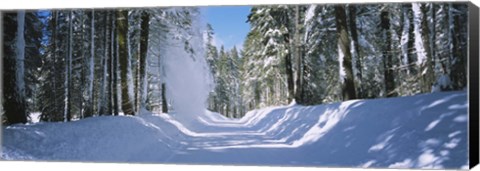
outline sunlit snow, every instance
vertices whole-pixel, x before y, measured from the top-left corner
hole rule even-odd
[[[272,107],[250,111],[241,119],[226,118],[220,114],[207,111],[190,114],[199,122],[184,123],[182,117],[174,112],[169,114],[151,113],[147,111],[137,116],[102,116],[64,123],[36,123],[11,125],[3,128],[2,158],[10,160],[83,161],[108,162],[162,163],[219,164],[248,165],[329,166],[356,167],[425,168],[461,168],[468,164],[467,137],[467,111],[467,95],[465,91],[443,92],[407,97],[369,100],[357,100],[314,106],[293,105]]]

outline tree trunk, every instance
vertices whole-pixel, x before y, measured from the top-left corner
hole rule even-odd
[[[148,12],[144,11],[142,14],[141,18],[141,22],[140,49],[139,57],[140,61],[139,67],[140,71],[139,70],[140,85],[138,89],[140,95],[138,107],[137,111],[139,111],[144,108],[145,108],[146,92],[147,85],[146,68],[147,67],[146,62],[148,47],[149,25],[150,16]]]
[[[88,85],[86,105],[84,115],[84,117],[91,117],[93,113],[93,92],[94,72],[94,56],[95,54],[94,49],[95,43],[94,39],[95,31],[94,27],[95,13],[93,9],[92,8],[91,15],[91,26],[90,24],[91,29],[90,34],[91,32],[90,43],[90,53],[88,73],[89,74],[88,81]]]
[[[53,47],[52,48],[53,63],[52,70],[53,68],[53,73],[57,73],[57,35],[58,11],[52,11],[52,43]],[[52,98],[54,102],[53,105],[53,116],[48,117],[48,121],[59,121],[61,117],[59,111],[59,107],[57,102],[58,98],[57,93],[57,84],[58,84],[56,75],[54,75],[53,78],[53,98]]]
[[[435,63],[436,55],[436,47],[435,43],[436,39],[436,11],[435,4],[431,3],[430,5],[431,5],[430,9],[431,13],[431,19],[432,23],[430,29],[431,29],[430,32],[431,33],[430,38],[430,47],[432,59],[432,63],[431,65],[435,66],[436,62]]]
[[[295,39],[294,46],[296,49],[295,53],[296,52],[297,73],[297,78],[295,88],[296,88],[295,93],[295,101],[299,104],[304,104],[304,92],[303,87],[304,83],[303,70],[303,46],[301,42],[300,41],[300,29],[301,31],[300,14],[299,5],[296,5],[295,10]]]
[[[460,89],[466,86],[466,80],[467,80],[465,68],[463,68],[467,66],[465,63],[466,61],[464,55],[462,55],[461,47],[460,26],[462,25],[460,22],[460,17],[458,14],[454,14],[454,11],[459,11],[458,6],[458,5],[454,3],[450,3],[449,12],[451,27],[450,26],[451,51],[451,67],[452,69],[450,78],[452,78],[454,89]]]
[[[415,43],[414,28],[414,17],[412,9],[412,4],[410,3],[406,4],[405,4],[404,8],[407,8],[404,10],[407,10],[407,15],[409,23],[408,31],[407,50],[407,59],[408,69],[408,73],[412,75],[416,75],[416,70],[414,66],[414,62],[416,61],[414,57],[415,52],[414,41]]]
[[[354,4],[350,4],[348,10],[349,8],[349,23],[351,35],[353,43],[353,47],[355,54],[357,72],[355,76],[358,80],[359,85],[357,85],[357,97],[362,99],[363,95],[362,82],[363,82],[362,77],[363,79],[362,68],[362,58],[360,55],[360,50],[358,42],[358,36],[356,24],[356,7]]]
[[[80,77],[80,85],[85,85],[86,83],[86,69],[85,69],[87,61],[88,60],[85,54],[85,49],[86,49],[84,41],[85,41],[85,34],[81,34],[80,43],[81,41],[81,50],[80,54],[81,54],[80,60],[81,58]],[[80,96],[80,100],[77,100],[77,101],[79,108],[80,119],[83,119],[85,110],[84,109],[84,105],[87,101],[86,97],[82,95],[85,93],[85,87],[83,86],[79,86],[81,87],[76,87],[78,88],[81,95]],[[79,14],[81,22],[81,27],[80,31],[81,33],[85,33],[85,12],[83,11]]]
[[[104,35],[105,36],[104,43],[104,54],[102,57],[101,61],[102,71],[102,75],[100,91],[100,96],[98,104],[98,114],[101,115],[105,115],[106,113],[105,107],[106,103],[106,97],[110,96],[106,96],[106,92],[107,72],[107,58],[109,55],[109,47],[111,48],[109,45],[109,30],[110,30],[108,22],[109,20],[109,12],[107,11],[105,15],[105,24],[106,22],[104,29],[105,30]]]
[[[65,76],[65,101],[64,118],[64,122],[70,121],[71,119],[71,68],[72,64],[73,38],[73,20],[72,22],[73,16],[73,10],[71,10],[69,14],[69,21],[68,25],[69,29],[68,36],[68,55],[66,60],[66,64],[65,71],[66,72]]]
[[[443,49],[448,49],[447,52],[449,52],[450,52],[450,42],[451,44],[450,38],[450,34],[449,15],[449,7],[448,9],[449,4],[448,3],[444,3],[441,7],[443,9],[439,10],[444,12],[444,14],[443,23],[441,23],[442,27],[442,31],[445,33],[447,33],[447,39],[446,45],[439,47]],[[447,53],[447,55],[438,55],[438,60],[440,60],[440,63],[442,68],[443,74],[446,74],[450,76],[450,68],[446,66],[450,66],[450,60],[449,62],[450,57],[451,56]]]
[[[134,95],[133,99],[134,105],[133,103],[134,108],[134,112],[135,110],[138,114],[140,111],[140,91],[140,76],[141,78],[140,71],[140,48],[138,45],[137,51],[138,51],[135,59],[136,65],[134,68],[135,69],[134,82],[133,87],[134,85]]]
[[[111,88],[112,92],[112,97],[111,99],[112,103],[113,115],[117,116],[118,115],[119,115],[118,94],[118,74],[117,76],[118,70],[118,58],[119,60],[118,51],[118,41],[115,41],[115,39],[119,33],[118,33],[116,28],[115,30],[116,22],[118,22],[119,21],[112,20],[112,40],[111,39],[112,45],[111,50],[112,50],[111,54],[112,62],[111,60],[112,79]],[[112,13],[112,18],[115,18],[116,13]]]
[[[392,97],[396,96],[395,88],[394,75],[392,67],[393,67],[392,60],[391,43],[390,24],[389,12],[388,12],[386,8],[385,10],[381,12],[381,26],[383,34],[383,39],[385,42],[383,49],[384,71],[385,90],[387,98],[388,97]]]
[[[292,48],[290,48],[284,57],[285,63],[285,69],[287,80],[287,92],[288,90],[287,99],[287,103],[289,103],[294,99],[295,93],[293,72],[292,57],[292,50],[295,50]],[[286,45],[291,45],[292,38],[291,33],[285,33],[284,36],[284,41]],[[283,19],[281,20],[285,23],[290,23],[288,13],[284,13],[286,14],[283,14]]]
[[[339,58],[343,57],[343,61],[340,64],[340,74],[346,74],[341,78],[342,86],[342,96],[344,101],[346,100],[355,99],[356,97],[355,85],[353,79],[352,65],[351,61],[350,44],[349,36],[347,30],[346,16],[345,9],[343,5],[335,5],[335,14],[337,31],[338,41]]]
[[[162,113],[168,113],[168,105],[166,97],[166,88],[165,83],[162,83],[161,87],[162,89]]]
[[[122,109],[125,115],[134,115],[133,105],[129,95],[129,87],[128,80],[129,78],[128,73],[129,67],[128,69],[129,57],[127,44],[128,32],[128,11],[123,9],[117,11],[117,26],[116,30],[117,30],[118,53],[120,65],[121,80],[122,100]]]
[[[285,56],[285,63],[287,79],[287,87],[288,91],[287,100],[289,103],[292,100],[294,95],[295,95],[294,90],[294,84],[293,73],[291,57],[291,53],[289,50]],[[285,44],[290,44],[288,43],[290,40],[289,35],[288,33],[286,37],[287,43]]]
[[[110,38],[110,52],[106,65],[108,72],[107,93],[106,91],[107,97],[106,104],[106,111],[108,115],[112,115],[113,113],[113,104],[115,95],[114,86],[114,78],[115,80],[114,74],[115,76],[114,69],[114,58],[116,58],[116,44],[115,37],[116,39],[115,32],[115,12],[111,12],[110,15],[111,15]]]

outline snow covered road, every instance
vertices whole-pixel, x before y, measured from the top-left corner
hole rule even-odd
[[[338,103],[314,106],[303,106],[295,105],[265,108],[248,112],[242,119],[230,119],[212,112],[199,113],[194,121],[188,121],[176,116],[181,114],[154,114],[145,112],[138,116],[106,116],[90,118],[66,123],[38,123],[26,125],[15,125],[2,128],[3,133],[1,158],[8,160],[77,161],[102,162],[176,163],[191,164],[265,165],[367,167],[422,168],[464,168],[468,166],[467,116],[468,104],[466,91],[436,93],[406,97],[369,100],[355,100]]]

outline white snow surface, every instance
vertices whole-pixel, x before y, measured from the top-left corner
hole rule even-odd
[[[194,164],[261,165],[290,166],[366,167],[417,168],[448,168],[459,169],[468,164],[467,135],[467,91],[441,92],[406,97],[368,100],[355,100],[337,103],[313,106],[292,105],[266,108],[250,111],[242,119],[230,119],[213,112],[199,112],[194,116],[198,121],[191,129],[177,119],[178,115],[166,114],[157,114],[144,111],[139,116],[102,116],[64,123],[47,123],[19,124],[3,127],[2,153],[0,158],[10,160],[73,161]]]

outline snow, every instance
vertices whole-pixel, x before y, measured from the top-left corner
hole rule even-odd
[[[438,169],[439,168],[437,164],[436,166],[436,162],[438,162],[440,158],[432,154],[432,150],[427,150],[418,157],[418,166],[420,166],[422,168],[434,169]]]
[[[453,139],[449,142],[444,144],[444,147],[451,149],[455,148],[458,144],[459,141],[460,143],[460,139],[456,138]]]
[[[360,167],[364,168],[368,168],[369,167],[373,164],[377,162],[374,160],[370,160],[372,161],[369,161],[361,165]]]
[[[414,31],[415,43],[415,47],[417,54],[417,66],[421,66],[424,62],[425,63],[427,57],[427,53],[424,47],[424,43],[422,38],[421,23],[423,17],[427,17],[423,15],[420,8],[421,3],[412,3],[412,10],[414,14]],[[423,72],[422,75],[424,74]]]
[[[310,33],[311,28],[313,24],[309,24],[315,16],[315,12],[317,5],[309,5],[309,6],[305,14],[304,24],[305,28],[305,32],[303,40],[304,40],[304,44],[307,41]]]
[[[174,112],[167,114],[158,114],[144,111],[139,116],[107,116],[93,117],[66,123],[47,123],[17,124],[2,128],[3,134],[1,159],[10,160],[77,161],[149,163],[248,165],[258,165],[344,167],[361,167],[420,168],[448,168],[459,169],[468,164],[467,135],[467,123],[458,121],[467,121],[467,91],[454,92],[442,92],[405,97],[368,100],[355,100],[337,103],[313,106],[294,105],[271,107],[250,111],[241,119],[232,119],[213,112],[197,112],[189,116],[195,118],[198,122],[184,123],[185,116]],[[448,108],[456,104],[457,108]]]
[[[446,74],[442,74],[442,75],[438,77],[437,81],[432,85],[432,92],[436,92],[450,90],[452,89],[452,84],[450,79],[448,75]]]
[[[431,92],[440,92],[441,90],[439,86],[437,86],[434,84],[433,86],[432,84]]]
[[[411,168],[413,166],[412,161],[411,159],[405,159],[404,161],[398,162],[393,164],[388,167],[390,168]]]
[[[451,133],[447,136],[450,138],[451,138],[461,133],[461,131],[456,131]]]
[[[402,33],[400,43],[402,55],[402,60],[401,60],[403,65],[409,65],[408,60],[408,44],[410,24],[408,17],[404,17],[404,21],[403,22],[405,23],[402,29],[403,30]],[[403,9],[403,14],[404,16],[408,16],[408,13],[406,9]]]
[[[467,116],[458,116],[454,118],[454,121],[457,122],[467,122],[468,119]]]
[[[308,9],[305,15],[305,26],[306,24],[306,23],[310,21],[315,15],[315,10],[317,6],[318,5],[310,5],[308,8]]]
[[[29,123],[38,123],[40,120],[41,112],[33,112],[35,113],[30,113],[29,117],[28,118]]]
[[[128,37],[127,40],[127,62],[127,81],[126,79],[127,84],[126,85],[128,97],[130,105],[134,106],[135,105],[134,96],[135,98],[134,89],[134,83],[132,67],[132,55],[130,43],[130,39]],[[123,100],[122,99],[122,103],[125,103],[127,102],[123,102]],[[127,38],[129,34],[127,32]],[[115,86],[114,84],[113,86]],[[133,111],[133,108],[132,109]]]
[[[388,144],[388,140],[389,142],[392,137],[393,139],[393,135],[389,135],[385,140],[380,143],[373,146],[369,149],[369,152],[378,151],[383,150]]]
[[[434,121],[432,121],[427,127],[426,129],[425,127],[425,131],[429,131],[435,127],[441,120],[439,119]]]
[[[292,100],[288,106],[294,106],[298,105],[295,99],[292,99]]]
[[[177,112],[171,115],[178,115],[177,118],[181,120],[183,124],[189,125],[190,122],[198,122],[198,120],[192,116],[202,114],[205,108],[209,93],[212,87],[213,79],[210,73],[208,63],[203,55],[205,55],[203,46],[204,44],[202,36],[205,25],[199,17],[201,16],[192,16],[192,24],[191,28],[187,29],[185,33],[179,34],[180,36],[187,35],[181,39],[169,38],[175,46],[170,46],[164,50],[163,54],[164,58],[162,61],[164,69],[167,99],[172,100],[173,109]],[[188,40],[194,51],[193,55],[185,51],[184,40]],[[176,36],[171,34],[167,36]],[[190,124],[193,126],[196,124]]]
[[[338,47],[338,52],[339,68],[339,79],[341,83],[343,83],[346,76],[346,73],[345,68],[343,63],[344,57],[344,55],[342,51],[340,46],[341,46],[339,42]]]

